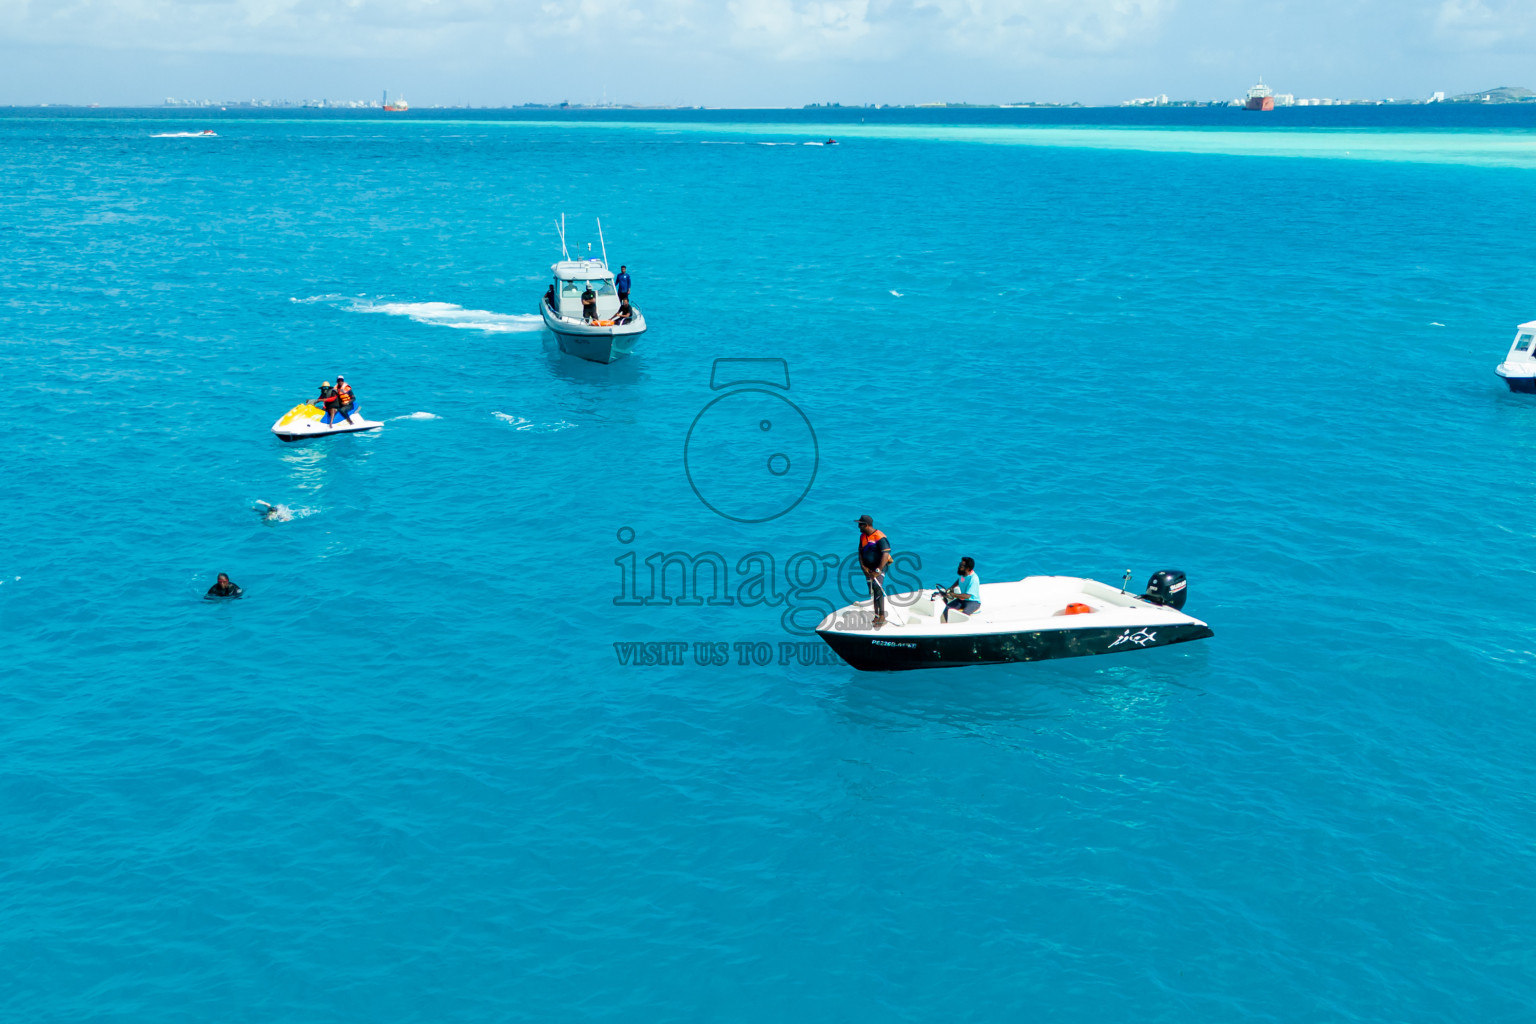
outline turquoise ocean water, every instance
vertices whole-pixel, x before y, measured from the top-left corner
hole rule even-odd
[[[1535,318],[1536,117],[1418,109],[1255,121],[1234,113],[860,116],[746,114],[289,116],[5,113],[0,119],[0,418],[4,423],[0,564],[0,1014],[12,1021],[1525,1021],[1535,1003],[1531,682],[1536,406],[1492,375],[1518,323]],[[983,580],[1182,569],[1213,640],[1120,656],[974,670],[867,675],[820,661],[799,626],[842,601],[839,564],[865,511],[890,535],[911,579],[947,583],[960,554],[975,556]],[[535,317],[564,212],[573,244],[629,265],[650,329],[632,359],[606,367],[563,357]],[[792,487],[730,467],[770,400],[710,387],[740,357],[784,360]],[[275,418],[341,372],[382,431],[290,447],[268,433]],[[683,557],[727,568],[723,587],[701,569],[699,604],[680,588]],[[238,603],[200,600],[220,569],[247,590]],[[257,498],[288,506],[283,522],[260,519]],[[209,126],[218,138],[155,138]]]

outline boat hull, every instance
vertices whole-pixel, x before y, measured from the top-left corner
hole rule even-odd
[[[1125,626],[1068,628],[1000,633],[913,636],[894,632],[884,637],[878,631],[854,633],[835,630],[817,630],[818,634],[849,666],[866,671],[892,671],[1026,662],[1116,653],[1187,642],[1211,637],[1215,634],[1209,626],[1197,620],[1192,622],[1151,625],[1141,629]]]
[[[553,312],[546,303],[541,303],[541,312],[545,325],[556,337],[562,351],[592,362],[611,363],[631,353],[646,328],[643,316],[638,316],[627,325],[599,326],[560,317]]]
[[[1502,364],[1496,369],[1496,373],[1505,383],[1510,391],[1520,393],[1536,393],[1536,376],[1520,373],[1514,370],[1507,368],[1507,364]]]
[[[1270,111],[1274,110],[1274,102],[1272,97],[1253,97],[1248,99],[1245,105],[1245,110],[1256,111]]]

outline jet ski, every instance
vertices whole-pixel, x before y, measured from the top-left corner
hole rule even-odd
[[[372,430],[383,426],[382,422],[365,420],[361,417],[358,404],[353,405],[350,414],[350,420],[338,413],[327,413],[311,402],[304,402],[292,408],[274,423],[271,429],[282,441],[289,442],[315,437]]]
[[[1140,650],[1212,637],[1214,632],[1206,623],[1181,612],[1187,596],[1187,582],[1183,573],[1167,569],[1154,574],[1142,596],[1090,579],[1061,576],[1030,576],[1019,581],[980,585],[980,607],[972,616],[950,609],[946,623],[943,589],[886,595],[886,622],[875,628],[870,600],[850,605],[830,614],[817,626],[817,633],[848,665],[861,670],[899,670],[1023,662]]]

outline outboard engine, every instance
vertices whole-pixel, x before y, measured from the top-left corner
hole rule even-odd
[[[1153,604],[1168,606],[1176,610],[1182,610],[1187,597],[1187,581],[1184,573],[1177,570],[1163,570],[1153,574],[1147,585],[1147,592],[1141,597]]]

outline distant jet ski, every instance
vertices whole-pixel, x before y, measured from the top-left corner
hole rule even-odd
[[[1188,592],[1184,573],[1168,569],[1154,574],[1144,595],[1137,596],[1093,580],[1072,577],[1034,576],[1015,582],[980,585],[980,607],[972,614],[950,609],[948,622],[943,621],[944,592],[887,595],[888,622],[875,628],[870,600],[833,611],[817,628],[817,633],[845,662],[860,670],[899,670],[1023,662],[1090,655],[1113,654],[1213,637],[1209,624],[1181,612]]]
[[[321,436],[370,430],[381,427],[384,423],[363,419],[356,404],[351,409],[350,420],[338,413],[327,413],[310,402],[304,402],[292,408],[273,424],[271,431],[284,441],[291,442]]]
[[[172,132],[155,134],[150,137],[157,138],[187,138],[210,137],[217,137],[217,133],[210,129],[194,132]]]

